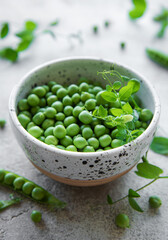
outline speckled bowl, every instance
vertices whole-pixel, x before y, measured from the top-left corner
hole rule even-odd
[[[20,99],[24,98],[27,94],[34,86],[44,84],[51,80],[55,80],[59,83],[66,84],[76,83],[79,77],[83,76],[94,81],[100,82],[105,86],[107,83],[103,80],[101,76],[97,76],[97,71],[109,70],[113,63],[114,62],[93,58],[70,58],[53,61],[45,64],[36,68],[27,74],[12,91],[9,103],[9,108],[11,123],[14,133],[21,147],[32,164],[45,174],[50,177],[56,180],[70,185],[83,186],[92,186],[107,183],[121,176],[129,171],[141,158],[147,151],[152,140],[158,123],[160,112],[160,105],[158,97],[153,88],[145,78],[129,68],[115,63],[115,68],[120,74],[139,79],[141,83],[141,87],[138,96],[142,99],[143,106],[151,110],[154,114],[153,118],[150,124],[143,134],[133,141],[125,145],[118,148],[101,152],[89,153],[75,152],[71,152],[54,148],[38,140],[32,136],[22,127],[17,118],[17,104]]]

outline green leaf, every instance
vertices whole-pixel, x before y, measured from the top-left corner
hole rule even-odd
[[[125,86],[121,88],[119,92],[119,96],[121,101],[128,101],[128,100],[132,93],[132,86]]]
[[[122,116],[120,115],[124,114],[123,110],[118,108],[111,108],[110,110],[112,114],[112,115],[117,116]]]
[[[107,115],[107,109],[106,109],[101,105],[100,104],[98,111],[100,117],[105,118]]]
[[[22,30],[24,31],[21,31],[15,34],[15,35],[23,40],[28,41],[32,41],[34,39],[34,35],[32,31],[26,30]]]
[[[132,121],[133,120],[133,116],[129,114],[122,116],[123,122],[123,123],[127,123]]]
[[[112,87],[110,85],[106,85],[106,91],[107,91],[111,92],[112,91]]]
[[[168,19],[168,9],[164,8],[163,8],[160,14],[156,15],[153,19],[154,21],[161,22]]]
[[[94,115],[92,116],[96,116],[94,117],[98,116],[98,109],[95,109],[92,114]]]
[[[117,98],[118,97],[114,94],[116,93],[105,91],[102,93],[101,92],[101,97],[105,100],[109,102],[115,102]]]
[[[112,205],[113,203],[112,199],[108,193],[107,197],[107,201],[109,205]]]
[[[136,198],[140,197],[140,195],[135,191],[133,189],[129,189],[128,194],[129,197]]]
[[[132,79],[128,82],[127,86],[132,86],[132,94],[137,92],[138,90],[139,92],[140,86],[140,81],[136,79]]]
[[[121,75],[122,79],[124,82],[127,82],[131,79],[129,77]]]
[[[142,208],[141,208],[134,198],[130,197],[128,197],[129,203],[131,207],[135,210],[139,212],[143,212]]]
[[[122,106],[123,111],[128,114],[132,114],[133,112],[133,110],[130,104],[127,102],[126,104]]]
[[[129,12],[129,15],[132,20],[139,18],[142,16],[143,16],[144,13],[147,7],[147,4],[145,0],[132,0],[133,4],[134,4],[134,8]]]
[[[115,81],[113,85],[113,89],[117,90],[121,88],[121,82],[119,81]]]
[[[33,21],[26,21],[25,24],[25,29],[29,31],[34,31],[37,27],[37,23],[36,23]]]
[[[158,33],[157,32],[157,37],[160,38],[164,37],[166,30],[166,29],[168,25],[168,20],[165,20],[161,22],[161,27]]]
[[[49,34],[51,37],[55,39],[56,38],[55,34],[52,30],[48,29],[47,29],[42,32],[45,34]]]
[[[142,177],[149,179],[154,179],[159,177],[159,175],[163,173],[163,170],[160,168],[154,165],[150,164],[146,162],[142,162],[144,163],[139,163],[137,166],[137,170],[139,170],[134,172],[139,176]]]
[[[57,20],[52,22],[48,25],[52,26],[55,26],[59,24],[59,20]]]
[[[168,153],[168,138],[162,137],[154,137],[154,138],[150,147],[153,151],[160,154],[167,155]]]
[[[14,62],[18,59],[18,55],[17,51],[9,47],[7,48],[3,48],[5,49],[0,50],[0,58],[2,58],[8,60],[12,62]]]
[[[18,52],[24,51],[25,50],[29,47],[32,42],[33,41],[22,40],[24,41],[22,41],[18,44],[17,51]]]
[[[9,24],[6,22],[5,22],[1,24],[3,25],[2,26],[0,32],[0,36],[2,39],[6,37],[8,35],[9,29]]]
[[[125,140],[127,136],[127,131],[125,127],[123,126],[117,126],[118,132],[116,135],[117,139]]]

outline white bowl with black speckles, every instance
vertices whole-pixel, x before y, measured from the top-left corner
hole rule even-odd
[[[56,180],[67,184],[79,186],[91,186],[103,184],[111,181],[121,176],[129,171],[141,158],[147,151],[155,133],[160,114],[160,103],[157,95],[154,89],[148,81],[142,76],[133,70],[119,64],[115,63],[115,68],[120,74],[139,79],[141,83],[141,87],[138,93],[144,107],[149,109],[154,113],[153,118],[150,124],[143,134],[130,143],[114,149],[100,152],[92,152],[88,153],[78,152],[73,152],[57,149],[46,144],[38,140],[29,134],[20,124],[17,117],[17,105],[19,100],[25,97],[34,86],[44,84],[51,80],[55,80],[59,83],[64,84],[76,83],[79,77],[83,76],[101,83],[105,86],[107,83],[103,80],[101,76],[97,76],[97,71],[109,70],[114,63],[110,61],[94,58],[78,57],[80,58],[69,58],[57,60],[44,64],[32,70],[16,85],[11,94],[9,104],[9,108],[11,123],[14,133],[21,147],[32,164],[45,174],[50,177]]]

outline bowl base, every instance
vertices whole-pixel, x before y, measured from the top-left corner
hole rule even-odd
[[[31,162],[38,170],[47,176],[57,181],[68,185],[82,187],[96,186],[105,184],[110,182],[122,176],[131,170],[135,165],[130,168],[127,170],[119,174],[115,175],[111,177],[95,180],[84,180],[72,179],[58,176],[54,174],[48,172],[38,166],[32,162]]]

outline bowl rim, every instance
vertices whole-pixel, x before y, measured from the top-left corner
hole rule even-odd
[[[131,149],[131,147],[144,139],[146,135],[148,135],[154,127],[158,122],[160,115],[160,101],[155,89],[151,83],[141,74],[133,69],[124,64],[120,64],[110,59],[101,58],[95,57],[79,56],[77,57],[70,57],[60,58],[55,60],[49,61],[39,65],[31,70],[21,78],[21,80],[13,88],[9,98],[9,109],[10,117],[15,126],[20,133],[29,140],[40,147],[50,151],[51,152],[60,154],[69,157],[80,157],[84,156],[89,157],[94,157],[92,156],[98,157],[103,154],[116,154],[124,149],[129,146]],[[152,120],[147,128],[140,136],[128,143],[116,148],[108,150],[97,152],[76,152],[64,150],[48,145],[37,139],[30,134],[23,127],[20,123],[17,117],[15,105],[16,98],[21,86],[23,85],[26,80],[28,76],[34,73],[47,66],[52,65],[58,63],[70,61],[74,61],[77,60],[86,60],[84,61],[90,60],[107,63],[114,64],[131,72],[140,77],[145,83],[148,87],[149,90],[151,91],[154,102],[154,111]]]

